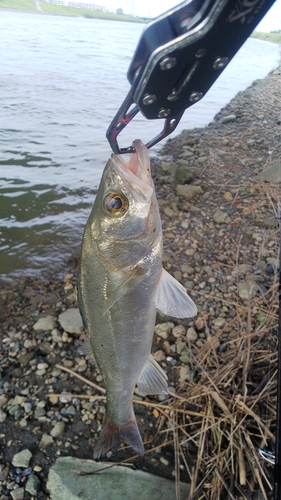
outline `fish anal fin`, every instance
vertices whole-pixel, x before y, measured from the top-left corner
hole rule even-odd
[[[137,424],[134,414],[133,417],[123,424],[119,425],[112,423],[105,423],[102,429],[97,442],[95,446],[94,451],[93,458],[98,459],[104,456],[109,451],[113,448],[117,447],[122,439],[128,443],[134,450],[137,454],[142,455],[144,454],[144,448],[142,440]]]
[[[167,315],[179,318],[187,318],[196,316],[197,312],[197,308],[193,301],[188,295],[184,287],[172,276],[164,269],[162,269],[162,273],[157,288],[155,302],[156,308]]]
[[[149,395],[162,394],[169,394],[167,383],[167,376],[164,371],[159,365],[151,354],[141,373],[138,382],[138,391],[141,396]]]

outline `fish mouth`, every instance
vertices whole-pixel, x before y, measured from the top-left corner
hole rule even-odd
[[[153,194],[153,182],[151,177],[150,160],[147,148],[142,142],[141,140],[136,140],[131,144],[135,152],[131,153],[128,163],[119,155],[113,154],[111,157],[112,162],[117,171],[126,183],[135,200],[138,201],[149,201]]]

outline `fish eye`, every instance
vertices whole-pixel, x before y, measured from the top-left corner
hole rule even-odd
[[[128,199],[121,193],[110,193],[105,196],[104,201],[104,207],[105,211],[111,215],[115,215],[118,216],[123,215],[127,212],[129,204]]]

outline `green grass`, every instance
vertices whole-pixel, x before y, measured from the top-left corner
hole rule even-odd
[[[37,10],[36,5],[34,0],[0,0],[0,8],[7,8],[12,9],[27,10],[32,11]]]
[[[268,33],[258,32],[254,31],[251,36],[251,37],[275,43],[281,44],[281,32],[272,32]]]
[[[99,11],[92,10],[73,7],[64,6],[46,3],[41,1],[40,5],[43,11],[48,13],[64,15],[75,16],[80,16],[111,20],[127,21],[136,22],[143,22],[142,18],[136,18],[131,16],[114,14],[115,13],[107,13]]]
[[[40,1],[40,4],[42,11],[49,14],[92,18],[98,19],[113,20],[143,23],[148,22],[144,20],[144,19],[127,15],[120,15],[112,13],[102,12],[98,11],[65,6],[59,5],[50,4],[44,1]],[[6,8],[22,10],[36,11],[36,5],[35,0],[0,0],[0,8]]]

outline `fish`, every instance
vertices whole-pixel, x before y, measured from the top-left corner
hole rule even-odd
[[[81,314],[87,334],[83,352],[92,355],[103,378],[106,390],[107,406],[103,424],[94,451],[94,458],[99,459],[123,440],[129,444],[137,454],[143,455],[144,447],[134,412],[132,400],[136,385],[141,396],[159,394],[168,394],[167,375],[154,358],[151,352],[157,309],[167,315],[180,318],[192,317],[197,314],[196,306],[182,285],[162,267],[163,236],[158,204],[151,174],[150,160],[147,148],[140,140],[135,140],[132,145],[133,149],[128,162],[120,155],[112,154],[105,167],[91,213],[85,227],[83,235],[78,284],[78,299]]]

